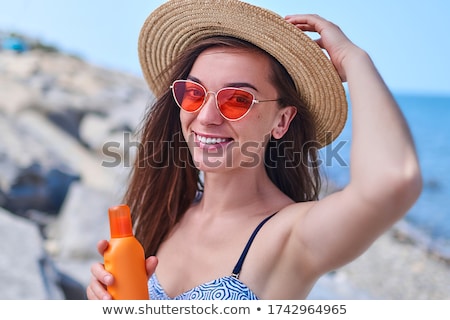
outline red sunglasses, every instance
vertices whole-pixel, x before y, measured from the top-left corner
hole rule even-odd
[[[277,101],[280,99],[262,100],[256,100],[252,93],[242,89],[229,87],[223,88],[216,92],[208,91],[201,84],[188,80],[176,80],[170,87],[172,90],[173,96],[178,106],[187,112],[193,113],[201,109],[204,105],[207,99],[208,94],[214,94],[216,101],[216,106],[223,117],[230,121],[236,121],[241,119],[248,114],[253,104],[262,102]]]

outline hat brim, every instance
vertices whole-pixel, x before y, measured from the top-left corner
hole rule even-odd
[[[230,36],[248,41],[270,54],[283,65],[292,78],[302,100],[310,110],[316,125],[318,143],[322,147],[332,142],[341,132],[346,122],[348,108],[346,94],[340,78],[332,63],[319,46],[309,36],[277,14],[269,10],[236,0],[170,0],[153,11],[146,20],[140,32],[138,44],[138,53],[143,75],[153,93],[158,96],[168,88],[163,87],[167,82],[168,75],[163,72],[182,51],[199,40],[215,36]]]

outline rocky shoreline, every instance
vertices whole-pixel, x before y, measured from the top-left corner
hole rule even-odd
[[[115,142],[115,152],[123,161],[132,155],[132,137],[123,135],[135,130],[151,97],[145,84],[140,78],[91,65],[79,59],[60,53],[35,50],[23,52],[0,51],[0,233],[4,240],[0,244],[0,251],[3,257],[0,262],[0,299],[83,299],[84,289],[90,278],[90,265],[101,258],[95,250],[98,239],[108,238],[107,207],[120,202],[129,168],[125,166],[105,166],[104,161],[111,160],[106,157],[103,149],[106,142]],[[438,256],[401,221],[384,235],[365,253],[352,263],[321,278],[311,294],[309,299],[450,299],[450,259],[445,254]]]

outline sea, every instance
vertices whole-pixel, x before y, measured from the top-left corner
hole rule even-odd
[[[419,198],[398,225],[406,233],[410,240],[425,247],[430,251],[450,261],[450,96],[441,95],[393,94],[398,103],[410,128],[417,150],[423,177],[423,189]],[[326,158],[324,170],[329,179],[339,187],[344,186],[349,180],[349,167],[351,139],[350,114],[342,133],[330,147],[335,149],[321,149],[321,156]]]

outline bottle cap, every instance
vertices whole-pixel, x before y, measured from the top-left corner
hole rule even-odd
[[[130,208],[126,204],[121,204],[121,205],[110,207],[108,211],[109,215],[110,229],[112,239],[113,238],[117,238],[133,236]]]

